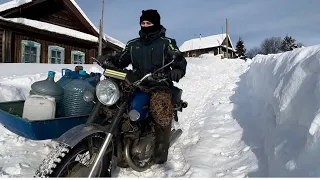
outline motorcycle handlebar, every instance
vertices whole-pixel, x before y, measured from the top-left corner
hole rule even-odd
[[[146,79],[151,81],[155,81],[159,82],[164,81],[168,79],[168,74],[164,73],[149,73],[147,74],[139,80],[134,82],[135,83],[131,83],[135,86],[139,86],[142,82],[146,80]]]

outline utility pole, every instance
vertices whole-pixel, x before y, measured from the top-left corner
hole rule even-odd
[[[103,30],[103,25],[104,9],[104,0],[102,0],[102,13],[100,21],[99,36],[99,45],[98,54],[99,56],[102,55],[102,45],[103,33],[104,35]]]
[[[228,36],[228,20],[226,17],[226,58],[228,58],[228,39],[229,41]]]

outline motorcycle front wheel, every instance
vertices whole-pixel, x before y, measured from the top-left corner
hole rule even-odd
[[[59,144],[55,149],[51,151],[47,157],[39,167],[36,172],[35,177],[89,177],[90,169],[94,162],[96,158],[103,143],[104,139],[101,135],[96,134],[90,136],[78,143],[75,147],[71,148],[63,144]],[[108,148],[99,166],[97,173],[94,177],[111,177],[112,158],[113,152],[113,144],[111,143]]]

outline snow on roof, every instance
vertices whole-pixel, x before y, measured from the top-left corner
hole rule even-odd
[[[21,6],[22,5],[33,1],[31,0],[13,0],[6,3],[0,5],[0,12],[3,11],[17,7]],[[85,20],[86,18],[86,20],[97,33],[99,34],[99,30],[98,29],[86,15],[82,10],[79,5],[74,1],[76,0],[69,0],[77,9],[82,15]],[[105,34],[103,38],[107,41],[120,47],[124,48],[125,44],[124,44],[121,42],[112,37]],[[79,32],[78,30],[77,32]],[[84,32],[83,34],[85,34]]]
[[[13,0],[11,1],[10,1],[6,3],[0,4],[0,12],[10,9],[21,6],[22,5],[33,1],[31,0]]]
[[[106,34],[104,34],[104,39],[106,39],[106,41],[111,42],[111,43],[123,48],[125,48],[125,44],[114,38]]]
[[[75,30],[67,28],[52,24],[34,20],[32,20],[24,18],[4,18],[0,16],[0,19],[3,20],[15,23],[17,23],[25,25],[39,29],[47,31],[54,32],[59,34],[66,35],[80,39],[81,39],[94,42],[98,42],[98,37],[88,34]]]
[[[226,34],[224,33],[222,34],[221,34],[210,36],[198,38],[193,39],[186,41],[179,47],[180,51],[184,52],[192,50],[195,50],[209,48],[220,46],[225,38],[226,38]],[[231,38],[230,40],[230,41],[232,45]]]

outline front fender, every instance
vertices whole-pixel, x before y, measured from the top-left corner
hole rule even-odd
[[[66,132],[57,139],[55,141],[66,144],[72,148],[85,138],[95,133],[105,133],[105,127],[95,124],[82,124],[72,128]]]

